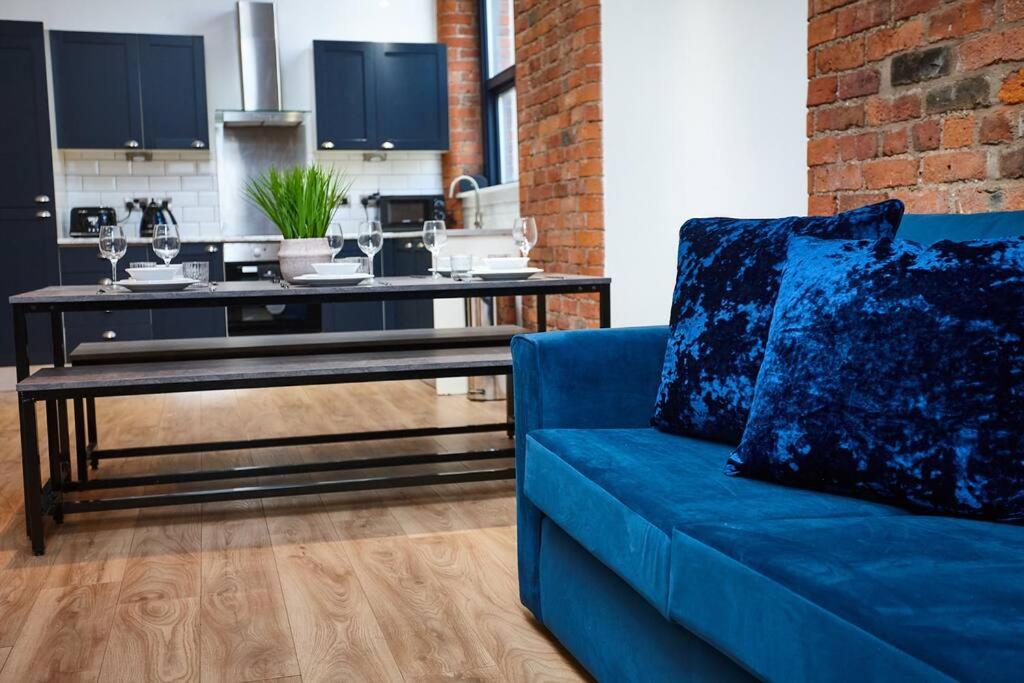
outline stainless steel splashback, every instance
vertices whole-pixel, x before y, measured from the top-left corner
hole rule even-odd
[[[296,165],[305,165],[312,162],[313,143],[309,112],[302,112],[302,123],[291,127],[271,126],[226,126],[219,112],[215,134],[221,223],[223,235],[279,235],[278,229],[253,205],[244,197],[243,189],[249,180],[272,167],[282,169]]]

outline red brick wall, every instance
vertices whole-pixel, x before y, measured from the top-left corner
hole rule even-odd
[[[602,275],[604,271],[604,209],[603,202],[600,13],[600,0],[515,0],[517,110],[520,153],[520,214],[537,218],[539,242],[530,255],[537,265],[560,272]],[[548,327],[566,329],[596,326],[599,317],[597,299],[591,295],[548,297]],[[524,300],[524,320],[529,325],[535,324],[536,314],[531,297]]]
[[[809,211],[825,215],[889,197],[901,198],[913,213],[966,212],[1024,209],[1024,0],[809,0],[808,53],[808,117]]]
[[[483,172],[482,120],[480,94],[480,49],[477,0],[437,0],[437,25],[438,41],[447,44],[449,95],[450,150],[442,156],[442,173],[445,192],[453,179],[460,174],[475,175]],[[449,216],[448,227],[465,227],[461,200],[446,198],[446,206]]]

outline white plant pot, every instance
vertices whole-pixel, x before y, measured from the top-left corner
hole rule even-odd
[[[290,282],[300,275],[311,274],[315,272],[313,264],[329,262],[331,258],[331,251],[325,238],[302,238],[298,239],[282,239],[278,254],[279,263],[282,277]]]

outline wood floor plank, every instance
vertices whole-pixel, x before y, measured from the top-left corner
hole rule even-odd
[[[340,681],[398,681],[402,677],[378,623],[327,514],[316,500],[313,506],[296,501],[279,500],[268,506],[268,522],[302,678],[306,683]]]
[[[99,680],[105,682],[129,683],[144,681],[181,683],[200,680],[199,664],[200,610],[198,598],[139,600],[117,606]]]
[[[25,624],[0,675],[0,680],[21,683],[32,681],[68,680],[95,681],[98,677],[113,616],[119,587],[117,583],[96,583],[45,589],[41,591],[30,612]]]
[[[201,510],[199,504],[173,508],[154,508],[142,510],[137,521],[132,544],[127,561],[119,600],[121,604],[146,600],[169,600],[201,597]]]

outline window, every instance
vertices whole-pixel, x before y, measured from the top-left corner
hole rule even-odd
[[[483,90],[482,104],[485,158],[485,173],[492,184],[510,183],[518,180],[518,136],[516,106],[515,74],[514,23],[513,0],[480,0],[482,58]]]

